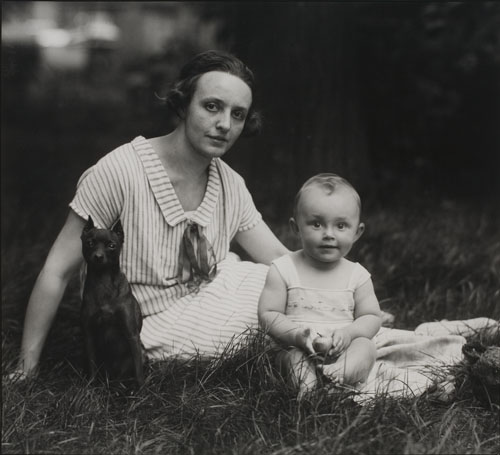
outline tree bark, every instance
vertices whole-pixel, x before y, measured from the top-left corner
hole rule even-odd
[[[256,104],[263,108],[265,127],[262,136],[253,142],[254,149],[250,152],[251,179],[266,185],[268,180],[278,181],[278,194],[273,194],[274,201],[289,207],[291,197],[306,178],[318,172],[333,172],[341,174],[356,184],[361,184],[369,166],[364,122],[361,116],[357,77],[357,60],[354,10],[351,5],[338,4],[261,4],[234,7],[228,21],[232,25],[233,42],[232,49],[255,71],[258,86],[261,90],[256,97]]]

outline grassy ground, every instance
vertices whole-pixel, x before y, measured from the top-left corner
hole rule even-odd
[[[37,380],[21,385],[2,382],[2,453],[121,454],[125,453],[194,454],[401,454],[500,453],[499,408],[476,395],[466,362],[451,369],[457,388],[456,398],[449,404],[434,403],[429,396],[400,400],[381,397],[368,406],[359,407],[348,393],[328,394],[327,387],[300,404],[275,370],[258,333],[244,344],[232,346],[211,362],[195,358],[190,361],[172,360],[148,365],[145,386],[132,397],[109,389],[103,384],[88,384],[82,373],[83,347],[79,322],[79,299],[76,279],[69,286],[55,320],[42,355],[42,367]],[[366,232],[350,255],[371,271],[381,306],[396,314],[396,327],[411,329],[423,321],[461,319],[484,316],[500,320],[500,261],[499,212],[494,204],[448,200],[419,191],[412,192],[397,188],[388,197],[364,198]],[[79,111],[74,115],[41,124],[41,117],[27,119],[23,111],[19,121],[11,121],[2,137],[2,373],[12,371],[18,353],[25,307],[37,275],[61,225],[78,175],[102,153],[123,142],[132,129],[118,114],[94,121],[102,128],[88,131],[88,120],[103,112]],[[290,248],[298,246],[284,223],[271,226]],[[500,345],[500,334],[477,334],[474,339],[486,345]],[[147,125],[134,125],[134,130],[147,135]]]
[[[468,365],[464,363],[451,369],[457,388],[456,398],[449,404],[436,403],[427,395],[405,400],[381,397],[368,406],[361,407],[346,393],[328,395],[328,386],[300,404],[275,369],[258,333],[241,345],[236,344],[210,362],[195,358],[189,361],[173,360],[148,365],[145,387],[132,396],[110,390],[103,384],[88,384],[82,373],[82,343],[78,317],[79,302],[76,282],[71,282],[43,352],[42,369],[37,379],[24,385],[13,385],[3,380],[2,453],[48,453],[91,454],[95,453],[250,454],[403,454],[500,453],[499,407],[481,400],[474,394]],[[364,213],[368,231],[352,253],[352,258],[361,262],[371,271],[382,306],[397,315],[396,328],[412,328],[421,322],[439,319],[461,319],[482,316],[500,319],[500,240],[498,236],[498,215],[494,209],[465,203],[426,200],[421,202],[416,198],[407,204],[384,208],[373,205]],[[54,235],[54,220],[40,221],[35,228],[26,223],[30,236],[19,235],[4,243],[2,257],[2,367],[4,374],[13,368],[19,345],[22,319],[27,298]],[[500,345],[500,334],[477,334],[474,339],[486,345]],[[284,225],[273,227],[284,242],[293,247],[295,242]]]

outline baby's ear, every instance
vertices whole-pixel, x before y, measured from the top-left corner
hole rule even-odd
[[[361,237],[365,230],[365,224],[361,222],[360,222],[357,229],[355,240],[356,241]]]
[[[296,218],[291,217],[289,220],[289,224],[291,229],[293,233],[297,235],[299,234],[299,230],[298,225],[295,219]]]

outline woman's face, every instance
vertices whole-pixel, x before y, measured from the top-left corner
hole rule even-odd
[[[241,79],[231,74],[215,71],[202,74],[198,81],[191,101],[187,108],[184,122],[186,138],[192,150],[206,158],[213,158],[222,156],[228,151],[242,132],[252,101],[252,93],[250,87]]]

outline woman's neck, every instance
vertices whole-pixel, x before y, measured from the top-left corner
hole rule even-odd
[[[201,156],[196,155],[182,140],[182,135],[178,135],[176,130],[168,135],[149,140],[166,170],[170,181],[173,186],[179,201],[184,211],[192,211],[197,209],[202,202],[204,197],[208,180],[208,169],[211,160],[205,159]]]
[[[186,142],[184,133],[181,127],[179,127],[169,134],[155,139],[155,149],[161,160],[168,170],[170,178],[183,180],[186,179],[196,180],[207,174],[207,170],[210,164],[211,160],[198,155],[193,151],[191,146]]]

